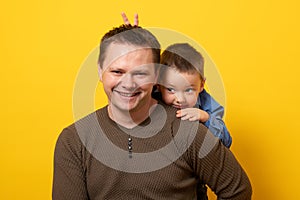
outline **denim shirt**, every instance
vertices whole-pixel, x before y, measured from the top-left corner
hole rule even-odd
[[[215,136],[219,138],[224,145],[228,148],[230,147],[232,143],[232,139],[229,132],[226,127],[224,122],[222,118],[224,114],[224,109],[211,95],[207,93],[205,89],[203,89],[203,91],[199,93],[196,105],[194,106],[205,111],[210,115],[209,119],[204,123],[203,123]]]
[[[195,107],[205,111],[210,115],[209,119],[204,123],[203,124],[211,131],[214,136],[219,138],[225,147],[229,148],[230,147],[232,143],[232,139],[229,132],[226,127],[224,122],[222,118],[224,114],[224,108],[218,102],[214,100],[212,96],[207,93],[205,89],[203,89],[203,91],[199,93],[197,101]],[[162,100],[162,98],[161,94],[157,89],[154,85],[154,87],[152,93],[152,97],[158,100]]]

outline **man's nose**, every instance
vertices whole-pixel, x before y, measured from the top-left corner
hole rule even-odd
[[[137,86],[137,85],[132,75],[130,74],[126,74],[122,77],[121,82],[122,87],[128,90],[134,90]]]

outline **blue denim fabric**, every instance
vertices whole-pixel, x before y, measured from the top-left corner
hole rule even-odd
[[[203,90],[198,96],[197,102],[195,106],[196,107],[203,110],[207,112],[210,116],[209,120],[204,123],[203,123],[215,136],[219,138],[224,145],[228,148],[230,147],[232,143],[232,139],[229,132],[226,127],[224,121],[222,120],[224,113],[224,109],[211,95],[207,93],[205,89],[203,89]],[[152,97],[158,100],[162,100],[161,94],[157,89],[155,85],[152,92]]]
[[[205,126],[217,137],[221,140],[224,145],[228,148],[230,147],[232,143],[232,139],[229,132],[226,127],[224,122],[222,118],[224,114],[224,109],[211,95],[207,93],[205,89],[202,89],[204,90],[200,93],[199,93],[196,105],[196,107],[201,109],[207,112],[210,116],[209,120],[204,123]]]

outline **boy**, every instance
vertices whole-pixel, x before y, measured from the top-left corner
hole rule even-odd
[[[232,142],[231,137],[222,119],[224,112],[223,107],[216,102],[204,89],[205,80],[204,75],[204,60],[201,54],[195,49],[187,43],[178,43],[170,46],[161,54],[161,64],[162,64],[159,76],[159,83],[153,93],[154,98],[161,99],[167,104],[172,106],[178,109],[176,116],[184,120],[196,121],[197,120],[205,125],[214,135],[220,139],[225,146],[229,148]],[[208,199],[207,194],[207,187],[199,182],[197,189],[197,199]]]
[[[167,104],[179,109],[176,116],[181,118],[182,120],[199,121],[209,128],[212,133],[221,140],[224,145],[229,148],[232,142],[232,139],[222,119],[224,112],[224,108],[220,105],[208,94],[204,88],[205,81],[204,74],[204,60],[201,54],[195,49],[187,43],[178,43],[170,46],[161,54],[161,62],[162,66],[160,71],[159,80],[159,84],[154,92],[154,97],[163,99],[162,100]],[[156,93],[160,91],[160,94]]]

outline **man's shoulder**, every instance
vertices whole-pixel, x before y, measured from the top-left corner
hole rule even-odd
[[[100,108],[82,117],[76,117],[75,115],[75,122],[74,122],[65,128],[72,128],[78,124],[81,124],[89,122],[90,120],[94,120],[99,118],[103,118],[103,117],[108,115],[106,115],[107,109],[106,111],[107,106]]]
[[[106,115],[106,106],[104,107],[99,109],[81,118],[77,119],[75,119],[75,122],[74,122],[63,129],[60,135],[60,137],[64,138],[66,137],[68,138],[73,137],[78,135],[78,131],[91,128],[93,125],[98,124],[100,118]]]
[[[166,104],[161,100],[157,100],[158,103],[156,104],[159,106],[163,108],[163,109],[166,113],[168,117],[168,118],[173,119],[173,120],[177,118],[176,115],[176,113],[178,109],[175,108],[171,106]]]
[[[173,107],[169,105],[167,105],[163,102],[162,101],[158,101],[158,104],[162,106],[164,111],[166,112],[167,118],[168,119],[166,122],[166,123],[170,123],[177,128],[174,129],[176,129],[180,127],[182,128],[185,127],[186,132],[189,133],[188,129],[189,130],[193,127],[200,131],[201,132],[207,132],[206,127],[201,123],[200,123],[197,121],[181,120],[181,118],[176,117],[176,113],[178,109]]]

